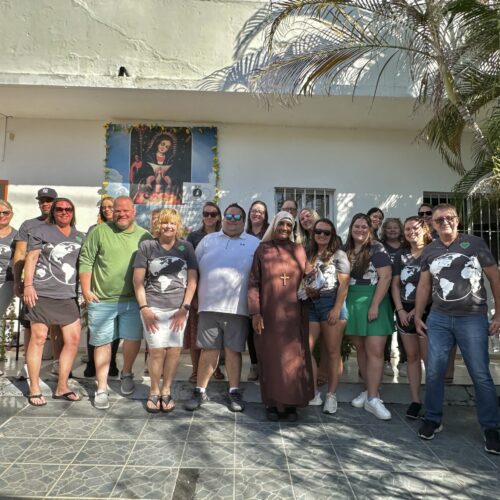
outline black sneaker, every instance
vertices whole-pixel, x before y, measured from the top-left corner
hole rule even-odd
[[[500,432],[496,429],[488,429],[484,431],[485,448],[484,448],[486,452],[498,455],[500,455]]]
[[[406,413],[406,417],[412,419],[418,419],[422,407],[422,403],[412,402],[409,406]]]
[[[239,389],[231,392],[228,392],[228,397],[229,403],[228,407],[231,411],[236,412],[241,412],[244,410],[245,406],[240,390]]]
[[[268,421],[275,422],[279,421],[279,419],[280,417],[276,407],[266,407],[266,416]]]
[[[198,388],[194,388],[192,398],[185,403],[184,408],[189,411],[193,411],[198,409],[205,403],[209,401],[209,399],[205,391],[202,394]]]
[[[290,422],[296,422],[298,418],[297,410],[296,407],[287,407],[286,410],[286,417],[289,423]]]
[[[430,440],[434,439],[436,433],[441,432],[443,428],[442,424],[438,423],[428,420],[424,420],[422,425],[418,431],[418,436],[423,439]]]
[[[111,363],[109,369],[108,375],[111,377],[117,377],[119,374],[119,370],[116,364]]]
[[[87,364],[87,365],[83,373],[84,377],[87,378],[91,378],[95,377],[96,374],[95,365]]]

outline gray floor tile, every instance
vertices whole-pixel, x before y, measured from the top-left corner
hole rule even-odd
[[[236,443],[235,448],[235,468],[245,468],[272,469],[286,468],[287,464],[284,446],[278,443],[271,445],[261,445],[246,443]]]
[[[123,471],[113,490],[111,497],[116,498],[141,499],[160,499],[171,498],[175,486],[178,473],[178,469],[163,469],[144,467],[130,467],[126,466]]]
[[[236,420],[239,422],[257,423],[262,422],[268,422],[265,412],[265,409],[263,405],[259,403],[247,403],[244,411],[236,414]]]
[[[320,423],[316,424],[303,424],[298,423],[294,424],[282,425],[281,432],[285,444],[308,445],[322,445],[330,443],[327,434]]]
[[[195,421],[191,424],[189,431],[188,438],[187,437],[188,442],[201,442],[205,441],[216,442],[234,442],[235,432],[235,423],[232,421],[221,421],[211,422],[208,426],[205,422]]]
[[[0,443],[0,463],[9,464],[9,465],[16,461],[27,448],[33,443],[33,439],[20,438],[22,439],[3,437],[2,435]]]
[[[94,407],[89,401],[85,400],[75,404],[70,404],[62,416],[65,418],[102,418],[109,412],[111,408],[104,410],[99,410]]]
[[[146,423],[145,421],[137,419],[110,419],[103,419],[90,438],[93,439],[107,439],[132,440],[137,438],[142,430]]]
[[[147,419],[149,415],[146,411],[144,407],[144,402],[141,400],[130,400],[125,398],[120,400],[113,403],[110,409],[103,414],[105,418]]]
[[[27,406],[27,402],[24,398],[9,396],[0,397],[0,425],[2,424],[10,418],[18,414],[21,410]]]
[[[428,446],[444,465],[452,471],[464,474],[471,473],[479,473],[497,471],[500,469],[500,460],[495,460],[496,457],[491,456],[484,451],[482,446],[465,446],[448,444],[446,445],[439,444],[436,437],[435,441],[427,442]]]
[[[62,415],[73,403],[66,401],[52,401],[49,396],[45,396],[47,403],[46,405],[37,407],[27,404],[18,416],[25,417],[33,417],[37,418],[42,417],[58,417]],[[82,400],[78,406],[85,404]]]
[[[237,421],[236,428],[236,434],[235,441],[240,442],[255,443],[260,444],[277,442],[282,443],[282,437],[279,423],[250,423]]]
[[[91,440],[90,439],[76,457],[74,463],[81,465],[93,465],[97,464],[108,465],[124,465],[126,462],[135,441]]]
[[[419,443],[422,441],[418,437],[416,431],[409,427],[404,425],[383,426],[381,425],[367,425],[367,430],[372,433],[373,438],[369,441],[373,444],[379,444],[383,445],[388,443],[395,444],[402,446]]]
[[[190,467],[199,468],[230,468],[234,467],[234,444],[230,443],[202,443],[199,442],[195,443],[187,443],[182,460],[181,467],[186,468]]]
[[[75,419],[62,417],[53,422],[52,424],[47,430],[43,436],[45,437],[62,438],[89,438],[101,422],[102,419],[95,418],[95,419],[88,418],[84,419]]]
[[[373,435],[370,426],[366,425],[360,425],[358,424],[354,425],[331,423],[323,423],[323,428],[331,442],[336,446],[347,446],[353,443],[357,443],[360,441],[364,442],[373,439]]]
[[[460,475],[456,480],[463,485],[464,490],[471,498],[485,500],[498,500],[500,493],[500,474],[495,472],[491,473],[474,474]]]
[[[183,442],[187,439],[190,423],[182,420],[169,420],[150,419],[146,423],[138,439],[141,441],[149,440],[156,441]]]
[[[230,469],[183,468],[180,468],[172,500],[201,499],[209,499],[226,500],[233,499],[234,477],[234,470]]]
[[[37,464],[15,464],[4,472],[0,478],[0,492],[4,498],[17,498],[21,496],[33,496],[38,497],[43,496],[48,493],[51,487],[62,473],[66,467],[65,465]]]
[[[297,410],[298,418],[298,422],[303,423],[310,423],[314,424],[322,421],[321,412],[322,406],[309,406],[304,408],[298,408]]]
[[[24,438],[22,437],[36,438],[42,436],[54,422],[54,418],[47,417],[33,418],[23,418],[16,416],[7,421],[0,429],[0,437],[11,437]]]
[[[50,497],[91,497],[106,498],[110,495],[122,469],[122,466],[88,466],[74,465],[67,468],[50,493]]]
[[[447,471],[410,471],[402,473],[385,471],[375,472],[345,472],[358,499],[379,499],[396,498],[400,499],[413,498],[448,499],[452,498],[459,500],[469,497],[456,478]]]
[[[298,500],[335,499],[344,499],[355,498],[348,480],[343,472],[331,471],[299,470],[290,470],[295,497]]]
[[[337,458],[333,448],[331,445],[321,446],[311,446],[313,445],[303,446],[292,445],[290,446],[285,446],[285,450],[288,461],[288,465],[290,469],[305,469],[312,470],[337,471],[341,469],[339,461]]]
[[[35,441],[19,458],[17,463],[37,463],[42,464],[46,463],[61,464],[70,464],[80,450],[85,445],[85,440],[81,439],[48,439],[42,438]]]
[[[204,404],[200,409],[193,412],[194,420],[195,422],[200,421],[206,422],[219,421],[234,421],[237,417],[236,418],[237,413],[233,412],[228,409],[226,404],[219,403],[210,401],[212,402]]]
[[[128,465],[137,466],[141,465],[165,467],[179,467],[184,447],[184,443],[168,443],[165,441],[140,441],[142,442],[137,442],[129,457]]]
[[[253,470],[246,469],[242,470],[237,470],[235,476],[235,500],[254,499],[265,499],[267,500],[290,499],[294,497],[289,474],[287,470]]]

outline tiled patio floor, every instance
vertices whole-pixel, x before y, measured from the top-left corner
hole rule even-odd
[[[195,413],[184,412],[180,404],[172,414],[149,415],[144,410],[142,400],[119,399],[106,411],[95,410],[87,399],[78,403],[50,402],[43,408],[29,407],[24,398],[5,396],[0,398],[0,498],[162,498],[173,499],[318,498],[500,498],[500,458],[484,453],[481,433],[472,407],[446,407],[445,430],[429,443],[418,439],[415,433],[419,423],[406,420],[403,405],[388,405],[394,415],[390,422],[377,421],[372,415],[343,403],[335,416],[324,415],[315,406],[303,410],[297,423],[270,423],[265,420],[262,404],[248,403],[245,413],[233,414],[220,402],[211,402]]]

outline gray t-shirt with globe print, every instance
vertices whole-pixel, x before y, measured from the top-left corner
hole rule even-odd
[[[432,242],[423,250],[421,257],[421,272],[429,271],[432,277],[432,309],[446,314],[457,315],[466,315],[483,314],[487,312],[487,297],[484,285],[482,268],[496,265],[496,261],[483,239],[475,236],[460,234],[452,244],[448,247],[439,239]]]
[[[196,256],[192,244],[183,240],[177,240],[171,249],[167,250],[162,247],[158,239],[143,241],[140,245],[134,261],[134,268],[146,268],[145,285],[146,298],[148,306],[164,309],[176,309],[182,305],[187,284],[187,270],[192,269],[198,269]]]
[[[32,250],[40,250],[35,270],[33,283],[38,296],[56,299],[69,299],[77,296],[78,269],[77,262],[85,235],[73,227],[69,236],[65,236],[56,225],[44,224],[35,228],[29,233],[28,246],[28,252]]]
[[[411,304],[416,302],[416,290],[420,276],[421,266],[421,255],[417,257],[413,256],[410,250],[403,250],[396,255],[393,264],[393,276],[400,276],[400,297],[402,302]]]
[[[17,230],[12,229],[9,235],[4,237],[0,237],[0,286],[7,281],[12,281],[13,279],[12,265],[11,260],[14,252],[15,246],[15,238],[17,234]]]

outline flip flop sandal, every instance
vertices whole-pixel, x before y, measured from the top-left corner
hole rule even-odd
[[[44,406],[48,403],[45,401],[40,404],[37,404],[32,401],[35,399],[39,399],[43,398],[43,395],[41,394],[36,394],[34,395],[29,395],[27,396],[28,402],[31,406],[39,407],[40,406]]]
[[[73,391],[70,391],[60,395],[53,394],[52,398],[56,400],[64,400],[72,402],[76,402],[81,400],[82,399],[80,395]],[[70,398],[71,394],[72,395],[76,397],[76,399]]]
[[[213,378],[217,380],[224,380],[225,378],[225,376],[220,369],[221,368],[217,368],[214,372],[213,374]]]
[[[168,413],[172,412],[175,408],[176,404],[170,394],[166,396],[161,396],[161,411],[164,413]],[[173,404],[170,408],[168,407],[171,402],[173,402]]]
[[[187,380],[191,383],[196,383],[197,381],[197,375],[196,373],[192,373],[189,379]]]
[[[149,413],[155,414],[160,412],[162,399],[160,395],[150,395],[147,400],[146,405],[146,411]],[[148,406],[147,402],[152,402],[155,407],[153,408]],[[157,406],[160,401],[160,407]]]

